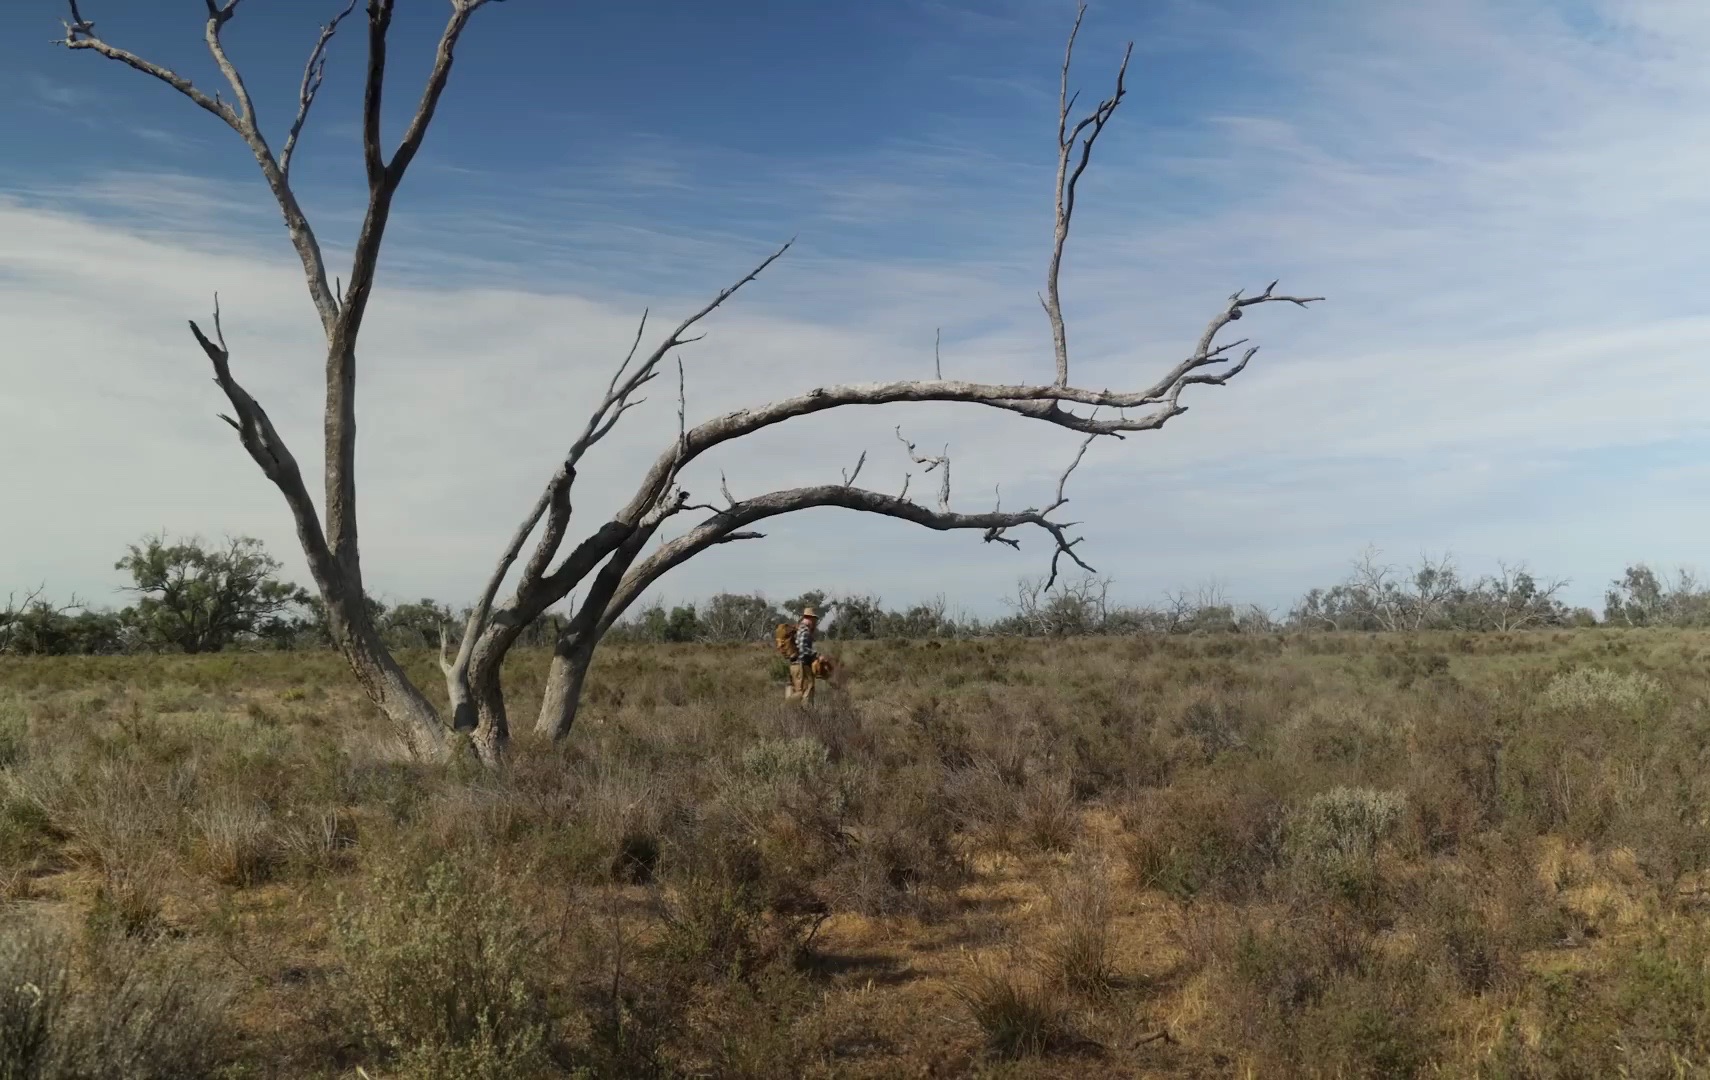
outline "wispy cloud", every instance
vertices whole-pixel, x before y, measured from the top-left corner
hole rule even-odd
[[[199,145],[199,141],[183,134],[162,128],[145,125],[132,125],[129,130],[136,137],[166,150],[183,152]]]
[[[1236,593],[1280,604],[1374,540],[1398,557],[1452,546],[1477,568],[1516,556],[1575,579],[1575,599],[1593,604],[1625,558],[1689,562],[1709,521],[1700,401],[1710,392],[1710,313],[1695,282],[1710,232],[1710,152],[1681,132],[1710,108],[1710,14],[1687,2],[1596,2],[1575,13],[1540,0],[1448,0],[1432,7],[1341,0],[1300,10],[1180,2],[1168,9],[1173,47],[1249,74],[1245,92],[1166,101],[1132,97],[1089,178],[1064,281],[1079,380],[1102,387],[1146,383],[1184,351],[1228,292],[1269,282],[1330,297],[1313,312],[1261,309],[1240,324],[1265,350],[1229,388],[1206,388],[1164,432],[1096,446],[1071,493],[1093,561],[1133,597],[1216,575]],[[981,144],[973,119],[954,116],[859,151],[748,155],[662,132],[635,139],[622,157],[498,177],[441,145],[403,206],[364,355],[364,534],[377,587],[401,595],[467,596],[650,303],[664,318],[738,275],[773,243],[800,231],[798,252],[720,316],[687,360],[692,414],[707,415],[824,381],[926,375],[939,326],[947,373],[1014,379],[1047,371],[1048,341],[1036,299],[1049,232],[1049,136]],[[13,399],[36,403],[0,424],[0,473],[45,527],[0,536],[0,564],[89,592],[116,550],[140,528],[248,528],[291,550],[284,511],[210,415],[219,406],[182,332],[219,288],[239,366],[313,469],[318,430],[313,326],[292,262],[257,188],[134,174],[0,204],[0,307]],[[831,414],[721,454],[687,479],[705,488],[725,467],[737,492],[834,476],[865,447],[874,483],[902,483],[892,426],[955,453],[960,506],[1041,499],[1074,442],[1008,418],[935,407]],[[829,512],[778,525],[763,545],[737,545],[667,581],[673,596],[729,587],[788,591],[819,582],[907,597],[951,590],[978,606],[1039,565],[1037,547],[1022,554]],[[675,410],[656,400],[609,445],[580,505],[594,516],[670,437]],[[993,36],[1062,32],[1062,5],[1017,2],[937,15]],[[1031,124],[1052,109],[1048,70],[1004,90]],[[64,447],[46,463],[15,464],[40,445]]]
[[[53,114],[57,125],[71,125],[87,131],[114,135],[122,139],[127,136],[163,150],[182,153],[201,145],[201,140],[156,124],[134,122],[121,107],[117,109],[111,95],[79,83],[37,73],[31,73],[18,79],[27,90],[19,99],[22,104]]]
[[[73,110],[82,109],[98,102],[101,98],[97,92],[82,86],[50,78],[34,73],[27,79],[30,91],[38,104],[60,110]]]

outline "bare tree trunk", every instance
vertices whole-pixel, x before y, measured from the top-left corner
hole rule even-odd
[[[658,528],[658,521],[651,518],[623,542],[596,574],[582,605],[556,640],[536,729],[537,733],[558,740],[567,736],[574,722],[588,670],[596,648],[608,628],[612,605],[637,557]]]
[[[575,721],[586,678],[599,638],[597,630],[588,630],[574,633],[568,632],[558,639],[549,668],[545,691],[536,727],[536,733],[559,741],[568,736]]]
[[[476,729],[469,736],[470,744],[478,760],[489,769],[496,768],[503,762],[509,742],[503,702],[499,699],[496,711],[481,705],[491,705],[491,701],[478,704],[477,711],[481,719]]]
[[[425,761],[442,760],[451,756],[454,746],[442,726],[436,709],[417,689],[389,656],[376,657],[347,650],[346,656],[371,700],[382,710],[416,759]]]
[[[500,652],[496,660],[478,671],[472,685],[476,723],[470,737],[477,756],[490,767],[498,764],[503,758],[509,742],[508,718],[501,676],[503,652]]]
[[[355,8],[355,0],[322,29],[303,74],[296,113],[281,152],[276,154],[259,128],[249,89],[225,49],[221,35],[239,4],[208,2],[205,38],[211,56],[230,88],[230,97],[207,93],[177,73],[103,41],[72,0],[63,43],[70,49],[94,51],[168,84],[236,132],[252,152],[282,212],[327,340],[324,432],[325,529],[296,462],[262,408],[233,378],[216,302],[212,339],[193,322],[190,329],[214,366],[216,380],[234,408],[232,416],[221,417],[237,431],[245,449],[288,500],[312,572],[328,608],[329,630],[371,700],[386,714],[415,757],[444,759],[459,744],[441,718],[388,652],[363,608],[355,478],[357,342],[376,276],[379,253],[393,199],[423,141],[449,77],[456,44],[472,14],[488,0],[456,0],[440,40],[426,87],[390,159],[382,152],[381,102],[388,32],[395,0],[373,0],[368,4],[369,58],[362,113],[363,146],[369,196],[343,299],[334,292],[318,240],[289,185],[291,155],[321,85],[326,46],[342,20]],[[467,702],[453,701],[467,717]]]
[[[355,621],[339,610],[343,603],[328,602],[330,628],[341,652],[353,670],[367,695],[389,720],[414,757],[420,760],[444,760],[451,755],[454,745],[436,709],[410,680],[361,615]]]
[[[500,619],[488,620],[469,652],[466,682],[458,678],[455,670],[448,673],[448,685],[454,694],[462,693],[468,703],[467,730],[476,753],[489,766],[498,764],[506,752],[510,736],[502,673],[506,657],[525,629],[543,613],[547,605],[537,582],[528,582],[525,588],[526,595],[513,602]]]

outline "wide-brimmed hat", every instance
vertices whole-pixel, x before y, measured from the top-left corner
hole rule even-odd
[[[811,607],[807,607],[802,610],[801,615],[804,618],[819,618],[819,614],[815,608]]]

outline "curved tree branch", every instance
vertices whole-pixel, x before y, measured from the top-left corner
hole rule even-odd
[[[1073,524],[1051,521],[1042,510],[1031,509],[1015,512],[960,513],[935,511],[898,496],[842,484],[832,484],[782,490],[743,500],[733,507],[712,516],[688,532],[665,543],[626,573],[597,624],[602,635],[647,588],[665,573],[713,545],[756,537],[743,528],[763,520],[811,508],[838,507],[893,518],[937,531],[982,531],[985,542],[998,541],[1016,545],[1000,536],[1002,530],[1029,525],[1041,528],[1054,540],[1056,557],[1066,556],[1079,567],[1094,572],[1072,550],[1079,541],[1068,537],[1065,530]]]
[[[1276,295],[1274,281],[1260,296],[1244,297],[1238,291],[1209,323],[1194,352],[1149,387],[1133,391],[1091,390],[1052,384],[993,384],[959,380],[909,380],[863,385],[849,384],[821,387],[755,408],[735,411],[696,426],[658,458],[622,516],[632,515],[661,496],[668,478],[689,461],[716,446],[788,420],[836,408],[915,402],[958,402],[998,409],[1090,435],[1115,435],[1156,430],[1189,408],[1179,400],[1188,385],[1223,385],[1242,371],[1258,349],[1250,347],[1236,364],[1209,374],[1195,374],[1230,362],[1229,352],[1245,341],[1215,345],[1216,334],[1230,322],[1238,320],[1246,307],[1266,303],[1290,303],[1304,307],[1323,298]],[[1108,420],[1069,411],[1064,404],[1119,410],[1118,416]],[[1132,419],[1120,412],[1131,408],[1152,410]]]
[[[1218,332],[1251,305],[1284,301],[1303,307],[1320,298],[1276,295],[1274,282],[1261,295],[1245,298],[1238,291],[1209,323],[1194,352],[1149,387],[1133,391],[1090,390],[1051,384],[987,384],[956,380],[926,380],[825,387],[750,410],[740,410],[681,431],[660,454],[628,505],[574,548],[535,588],[519,588],[509,605],[493,614],[478,652],[481,664],[497,665],[520,629],[566,596],[653,517],[684,508],[681,492],[673,502],[674,483],[684,466],[708,450],[788,420],[838,407],[932,401],[959,402],[1000,409],[1086,434],[1070,470],[1078,465],[1093,437],[1154,430],[1188,409],[1179,400],[1187,385],[1225,383],[1243,369],[1255,350],[1249,349],[1235,365],[1228,365],[1230,350],[1243,343],[1215,344]],[[1056,500],[1048,511],[984,515],[987,542],[1017,544],[1005,532],[1016,525],[1031,524],[1047,529],[1056,540],[1050,578],[1054,582],[1064,556],[1085,568],[1063,526],[1044,517],[1067,501],[1060,480]],[[734,288],[728,289],[670,336],[629,378],[643,381],[656,373],[658,363],[681,339],[683,331],[783,253],[781,248]],[[1099,418],[1097,410],[1106,406],[1118,409],[1152,406],[1152,411],[1137,417]],[[906,499],[907,481],[901,496],[884,496],[914,509],[893,516],[933,513]],[[610,392],[594,416],[601,419],[624,395]],[[949,506],[941,483],[939,517],[944,518]],[[1062,408],[1064,404],[1089,406],[1085,415]],[[910,449],[911,455],[925,465],[936,461]],[[755,501],[736,502],[726,514]]]
[[[222,415],[221,419],[237,431],[242,445],[262,471],[282,492],[295,520],[299,537],[316,578],[342,585],[320,527],[318,515],[295,459],[261,406],[236,380],[230,370],[230,354],[224,336],[217,294],[212,318],[213,338],[208,337],[195,321],[189,323],[190,330],[212,365],[216,382],[231,404],[235,416]]]

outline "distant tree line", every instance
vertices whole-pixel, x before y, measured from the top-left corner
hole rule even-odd
[[[951,611],[944,598],[894,610],[872,595],[834,596],[815,590],[777,604],[760,595],[721,593],[701,602],[668,606],[658,601],[613,626],[608,639],[616,643],[765,641],[778,622],[792,622],[807,605],[822,611],[822,636],[831,640],[1347,631],[1502,631],[1571,626],[1710,627],[1710,588],[1684,569],[1667,578],[1642,563],[1629,566],[1607,588],[1601,620],[1590,608],[1570,609],[1558,598],[1567,581],[1536,576],[1522,565],[1500,564],[1497,573],[1467,580],[1447,555],[1405,567],[1384,563],[1369,549],[1341,583],[1309,590],[1285,613],[1233,602],[1215,584],[1165,596],[1160,604],[1137,606],[1112,602],[1110,580],[1091,575],[1058,581],[1048,590],[1044,579],[1024,579],[1005,603],[1009,613],[989,620]],[[40,589],[8,596],[0,614],[0,654],[27,655],[218,652],[230,649],[292,650],[332,647],[321,599],[279,577],[282,566],[253,538],[236,536],[219,545],[153,536],[131,545],[114,567],[127,573],[134,602],[120,609],[96,608],[75,599],[56,604]],[[454,636],[469,614],[429,598],[389,606],[369,597],[369,612],[391,648],[438,648],[443,630]],[[529,628],[521,644],[550,645],[565,623],[551,614]]]
[[[114,568],[127,572],[132,582],[121,590],[136,597],[134,603],[120,609],[98,608],[74,598],[60,604],[49,599],[42,588],[8,596],[0,610],[0,654],[33,655],[147,653],[151,652],[210,653],[236,648],[277,650],[331,648],[332,642],[322,601],[305,589],[280,580],[281,566],[254,537],[232,537],[220,545],[208,545],[196,538],[171,542],[163,536],[152,536],[130,546]],[[431,598],[389,606],[368,597],[368,611],[392,648],[437,647],[441,628],[451,628],[464,615]],[[562,622],[548,618],[531,627],[525,643],[550,643]]]

